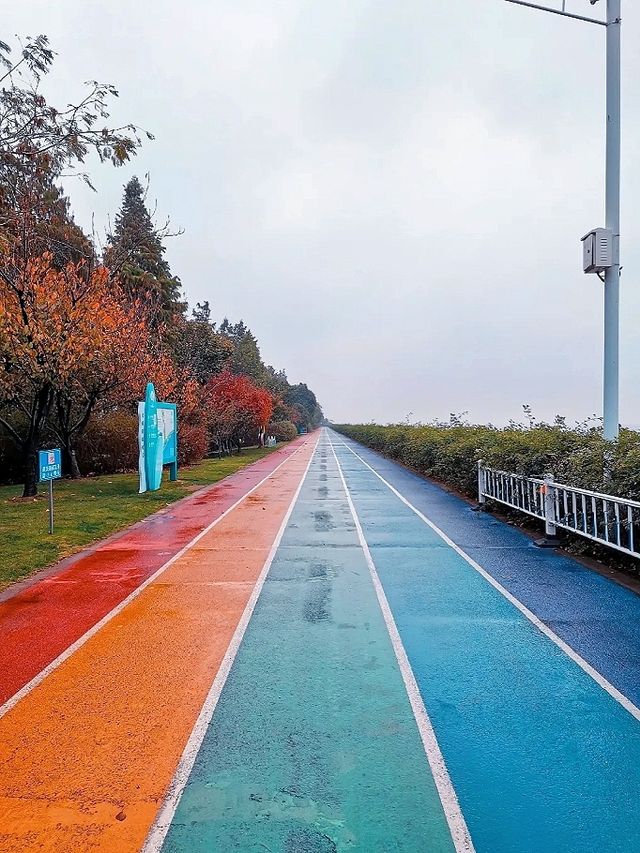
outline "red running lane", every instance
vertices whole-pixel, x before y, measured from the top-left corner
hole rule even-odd
[[[4,591],[0,597],[0,706],[4,703],[121,602],[203,530],[267,476],[310,437],[304,436],[214,485],[207,487],[59,564],[45,575]]]

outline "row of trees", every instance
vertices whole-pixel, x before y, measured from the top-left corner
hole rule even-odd
[[[95,419],[122,425],[119,413],[133,414],[147,381],[154,381],[160,398],[178,402],[180,429],[190,436],[191,460],[209,449],[225,452],[262,439],[272,420],[310,427],[323,417],[312,392],[304,385],[290,385],[285,373],[263,363],[256,338],[244,322],[213,322],[209,302],[199,303],[189,316],[180,281],[166,261],[164,241],[171,235],[169,224],[157,228],[146,202],[147,187],[134,177],[126,184],[122,205],[102,251],[74,220],[60,179],[89,179],[83,170],[85,160],[92,152],[103,162],[118,166],[133,158],[147,133],[132,125],[115,128],[101,126],[109,119],[108,102],[118,94],[111,86],[93,82],[80,102],[59,110],[48,104],[39,88],[55,57],[44,35],[24,43],[15,59],[8,45],[0,42],[0,212],[0,479],[22,476],[25,497],[37,492],[37,450],[53,441],[63,447],[68,474],[80,476],[77,447]]]

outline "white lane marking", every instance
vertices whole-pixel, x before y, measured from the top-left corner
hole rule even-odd
[[[405,650],[367,543],[340,464],[332,442],[329,440],[356,529],[360,545],[364,554],[383,616],[392,644],[427,758],[454,844],[457,853],[473,853],[474,847],[441,751]]]
[[[277,551],[317,450],[319,442],[318,438],[304,472],[281,524],[268,556],[222,661],[184,750],[162,805],[150,830],[141,853],[156,853],[160,851],[185,788],[230,671]]]
[[[542,621],[538,617],[496,580],[471,557],[454,542],[449,537],[409,501],[344,441],[340,443],[355,456],[377,477],[409,508],[477,572],[527,618],[536,628],[556,645],[605,691],[636,719],[640,721],[640,709],[627,697],[613,685]]]
[[[230,513],[236,509],[244,500],[261,486],[277,472],[280,468],[291,460],[308,442],[304,442],[266,476],[192,539],[178,552],[115,607],[65,650],[3,704],[0,708],[0,719],[45,679],[49,675],[70,657],[105,625],[122,611],[167,569],[180,558]]]

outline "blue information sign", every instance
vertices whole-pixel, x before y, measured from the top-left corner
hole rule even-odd
[[[39,451],[39,481],[47,481],[61,478],[61,449],[53,449],[51,450],[43,450]]]

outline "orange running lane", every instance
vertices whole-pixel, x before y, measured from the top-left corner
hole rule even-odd
[[[0,720],[0,850],[13,852],[41,850],[71,853],[98,851],[123,853],[139,850],[155,817],[199,713],[317,443],[313,437],[265,483],[200,540]]]
[[[64,560],[52,569],[0,592],[0,706],[9,701],[47,667],[151,577],[215,520],[231,508],[302,445],[306,439],[298,438],[249,466],[179,501],[75,555]]]

